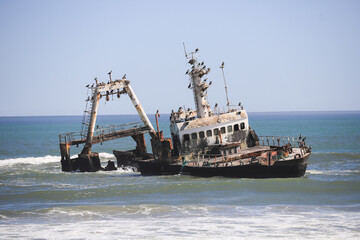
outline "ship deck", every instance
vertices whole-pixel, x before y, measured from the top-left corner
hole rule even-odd
[[[251,147],[244,150],[241,150],[241,152],[234,155],[244,155],[254,153],[260,152],[268,150],[270,150],[270,146],[266,146],[256,145],[258,146]]]
[[[269,150],[272,148],[269,146],[256,146],[243,150],[238,153],[229,154],[222,156],[205,156],[199,157],[190,161],[185,165],[190,166],[202,166],[215,167],[215,166],[219,167],[232,166],[246,165],[259,161],[253,158],[260,156],[264,152]],[[298,154],[302,156],[303,154],[300,148],[293,148],[293,153],[289,154],[287,157],[276,160],[279,161],[285,161],[293,159]]]

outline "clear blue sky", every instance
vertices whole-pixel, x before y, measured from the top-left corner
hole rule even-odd
[[[147,113],[152,114],[158,109],[163,113],[168,113],[180,106],[194,107],[192,93],[187,87],[189,78],[185,74],[187,67],[182,45],[184,41],[188,50],[200,49],[200,57],[212,70],[208,77],[214,84],[208,90],[210,104],[226,105],[223,80],[219,66],[224,61],[230,101],[236,105],[240,100],[249,112],[272,111],[309,111],[360,110],[360,1],[320,1],[192,1],[35,1],[0,0],[0,79],[2,92],[0,96],[0,116],[49,115],[81,115],[85,107],[86,91],[85,85],[93,82],[94,76],[103,81],[108,81],[108,71],[113,70],[113,78],[121,78],[125,72]],[[99,114],[121,114],[136,113],[127,96],[122,96],[119,101],[100,102]]]

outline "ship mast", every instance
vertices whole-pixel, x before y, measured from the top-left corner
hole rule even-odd
[[[227,107],[229,107],[229,105],[230,105],[228,96],[227,87],[225,79],[224,70],[224,62],[221,63],[223,64],[219,67],[222,69],[223,81],[224,79],[225,90],[227,102]]]
[[[206,68],[203,61],[202,63],[197,63],[197,56],[195,55],[199,49],[197,49],[189,54],[187,54],[185,48],[184,44],[185,56],[188,59],[190,59],[188,63],[192,65],[191,69],[186,72],[190,77],[190,83],[189,88],[192,88],[193,92],[195,106],[197,111],[197,118],[205,118],[211,116],[212,112],[209,104],[207,100],[207,94],[206,90],[212,83],[206,83],[206,79],[202,81],[202,77],[210,72],[210,68]]]

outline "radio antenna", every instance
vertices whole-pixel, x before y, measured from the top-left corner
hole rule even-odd
[[[222,62],[222,65],[220,67],[222,70],[223,77],[225,86],[225,90],[227,102],[227,103],[228,108],[230,104],[229,101],[228,96],[227,87],[225,79],[224,70],[224,62]]]
[[[185,43],[183,42],[184,51],[185,53],[185,57],[188,58],[187,51],[186,53]]]

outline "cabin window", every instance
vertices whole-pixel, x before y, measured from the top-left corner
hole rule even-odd
[[[221,129],[221,133],[224,134],[226,133],[226,131],[225,127],[222,127]]]
[[[199,138],[204,138],[205,136],[205,135],[204,131],[200,131],[202,132],[199,132]]]
[[[212,135],[212,130],[207,130],[206,135],[208,136],[206,137],[211,137]]]
[[[240,125],[236,124],[234,126],[234,131],[239,131],[239,126]]]
[[[245,129],[245,123],[243,121],[240,125],[240,126],[242,130]]]
[[[215,137],[216,136],[219,135],[219,129],[217,128],[213,130],[214,132]]]
[[[192,133],[191,136],[192,139],[197,139],[197,133]]]
[[[189,135],[190,134],[187,134],[183,135],[183,140],[185,141],[189,141],[190,140]]]
[[[240,111],[235,114],[240,115],[241,115],[241,111]]]
[[[227,132],[229,133],[232,132],[232,125],[229,125],[227,128]]]

